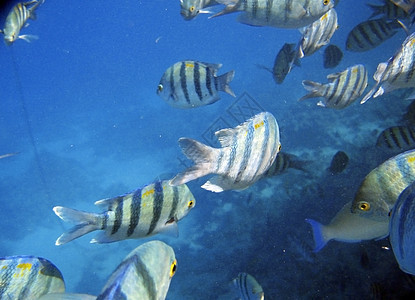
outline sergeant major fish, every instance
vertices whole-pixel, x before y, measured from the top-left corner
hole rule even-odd
[[[383,0],[384,4],[383,5],[379,5],[367,4],[372,10],[373,12],[371,16],[368,18],[372,18],[379,15],[383,15],[387,20],[393,20],[397,19],[402,20],[407,18],[408,17],[408,13],[403,9],[392,2],[393,1],[387,0]]]
[[[316,104],[323,107],[338,109],[342,109],[353,103],[356,99],[362,95],[367,86],[368,76],[365,66],[359,64],[348,68],[342,72],[331,74],[327,76],[329,83],[323,84],[316,82],[305,80],[302,83],[306,90],[311,92],[299,99],[300,102],[306,99],[318,97],[322,97],[325,99]]]
[[[409,185],[415,181],[415,150],[410,150],[395,156],[389,159],[374,169],[365,177],[358,190],[353,201],[352,208],[352,212],[365,217],[378,221],[389,221],[389,215],[400,193]]]
[[[324,68],[333,68],[337,66],[340,62],[342,60],[343,54],[341,50],[335,45],[330,45],[328,46],[327,46],[324,52],[323,59],[323,64]]]
[[[234,76],[234,70],[216,77],[217,70],[223,65],[219,64],[213,64],[187,60],[175,63],[173,66],[169,67],[163,75],[157,89],[157,94],[167,102],[171,106],[184,109],[198,107],[214,103],[220,99],[219,91],[223,91],[235,97],[235,95],[229,85]]]
[[[386,129],[382,131],[377,140],[376,146],[384,149],[400,151],[407,150],[415,148],[415,131],[412,127],[406,126],[394,126]]]
[[[194,18],[200,13],[210,13],[210,11],[203,8],[219,4],[214,0],[180,0],[181,9],[181,13],[182,17],[186,20],[190,20]]]
[[[415,87],[415,33],[413,33],[407,37],[398,50],[387,62],[379,64],[373,77],[376,83],[372,89],[365,95],[361,101],[362,104],[371,98],[375,98],[383,94],[399,88],[406,88]]]
[[[264,300],[264,293],[262,287],[252,275],[245,273],[239,273],[237,277],[234,279],[232,281],[235,287],[235,288],[240,300]]]
[[[214,17],[240,11],[244,12],[238,16],[238,21],[245,24],[255,26],[269,26],[283,28],[299,28],[309,25],[318,19],[336,5],[339,0],[298,0],[294,1],[278,0],[215,0],[220,3],[226,5],[224,10],[210,17]]]
[[[280,151],[277,156],[273,163],[270,167],[265,173],[264,175],[265,177],[269,177],[281,174],[288,170],[289,168],[296,169],[304,172],[308,172],[307,171],[304,167],[310,163],[310,161],[302,160],[298,159],[295,155],[283,152]]]
[[[175,186],[173,187],[169,185],[169,181],[156,181],[156,182],[130,193],[113,198],[105,199],[95,202],[95,205],[107,210],[100,214],[84,212],[59,206],[53,208],[56,215],[65,221],[76,223],[77,225],[68,232],[61,235],[56,241],[55,245],[62,245],[88,233],[97,230],[103,230],[90,243],[109,243],[126,239],[142,238],[163,232],[173,232],[177,234],[177,222],[188,214],[195,204],[194,196],[186,185]]]
[[[0,299],[37,299],[41,296],[48,293],[63,293],[65,290],[65,284],[61,273],[58,268],[49,261],[41,257],[27,256],[20,256],[0,257]]]
[[[185,183],[209,174],[217,174],[201,187],[207,190],[215,192],[221,192],[225,190],[236,189],[244,189],[250,186],[258,180],[263,177],[264,173],[268,170],[276,158],[281,146],[280,142],[279,129],[277,122],[273,115],[267,112],[261,112],[235,128],[222,129],[214,133],[218,139],[223,148],[214,148],[188,138],[179,138],[179,144],[183,152],[187,157],[195,162],[195,165],[180,173],[170,181],[173,186]]]
[[[5,44],[10,45],[18,39],[22,39],[28,42],[33,39],[38,37],[31,35],[19,35],[20,31],[26,22],[29,18],[36,19],[35,11],[38,7],[38,6],[44,2],[44,0],[35,0],[26,2],[22,3],[17,3],[12,9],[8,15],[3,30],[0,30],[4,35]]]

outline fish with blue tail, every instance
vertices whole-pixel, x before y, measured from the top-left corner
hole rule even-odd
[[[191,20],[201,13],[209,13],[211,12],[207,9],[204,8],[219,4],[214,0],[180,0],[181,10],[181,15],[184,19],[185,20]]]
[[[234,97],[236,96],[228,84],[233,80],[235,72],[233,70],[219,76],[217,76],[217,71],[221,68],[222,64],[205,63],[191,60],[177,62],[166,70],[161,79],[157,88],[157,94],[170,105],[173,107],[185,109],[193,108],[212,104],[220,100],[219,91],[223,91]]]
[[[365,177],[358,190],[353,201],[352,208],[353,213],[378,221],[389,221],[390,213],[398,198],[401,192],[415,180],[415,150],[409,150],[393,157],[387,160],[374,169]]]
[[[372,15],[368,18],[370,19],[376,16],[381,15],[388,20],[396,20],[394,19],[402,20],[406,19],[408,17],[408,13],[403,9],[391,1],[389,0],[383,0],[383,5],[366,4],[373,10]]]
[[[379,64],[373,77],[376,83],[372,89],[365,95],[361,101],[362,105],[371,98],[375,98],[396,89],[405,88],[411,88],[415,87],[415,33],[411,33],[404,41],[396,53],[387,61]]]
[[[238,274],[236,278],[232,280],[234,286],[237,294],[240,300],[264,300],[264,292],[261,286],[253,276],[249,274],[243,272]]]
[[[337,66],[341,61],[343,57],[343,53],[339,47],[335,45],[328,45],[324,51],[323,58],[323,64],[324,68],[333,68]]]
[[[28,42],[32,40],[37,38],[37,36],[31,35],[19,35],[21,30],[26,23],[29,18],[35,20],[36,18],[35,10],[39,7],[39,5],[43,4],[45,0],[35,0],[27,2],[18,3],[12,8],[6,19],[5,25],[3,30],[0,30],[4,35],[5,44],[10,45],[18,39],[22,39]]]
[[[298,0],[294,1],[278,0],[215,0],[220,3],[226,5],[225,9],[218,13],[210,17],[211,18],[235,12],[242,12],[238,17],[238,21],[244,24],[255,26],[267,26],[283,28],[299,28],[310,25],[312,23],[317,20],[336,5],[339,0]]]
[[[243,123],[234,128],[228,128],[217,131],[215,135],[219,140],[222,148],[214,148],[189,138],[179,138],[179,144],[183,153],[196,164],[176,175],[171,181],[172,186],[183,184],[209,174],[217,174],[205,183],[202,188],[214,192],[221,192],[227,190],[239,190],[247,188],[263,177],[274,161],[281,147],[279,129],[278,124],[274,116],[268,112],[261,112]]]
[[[194,196],[186,185],[171,186],[168,180],[157,181],[142,188],[121,196],[97,201],[94,204],[105,210],[101,213],[92,213],[80,211],[74,209],[58,206],[53,208],[56,215],[64,221],[71,222],[76,224],[69,232],[63,233],[57,240],[55,244],[60,245],[65,244],[90,232],[98,230],[102,230],[95,238],[91,240],[91,243],[109,243],[127,239],[133,239],[147,237],[159,233],[171,233],[178,235],[177,222],[187,215],[190,210],[194,207],[196,202]]]
[[[61,273],[57,267],[48,260],[40,257],[21,255],[23,256],[16,256],[0,257],[0,299],[37,299],[41,296],[50,293],[61,293],[65,292],[65,284]]]
[[[324,84],[308,80],[304,80],[302,83],[304,88],[310,92],[298,100],[302,101],[306,99],[320,97],[324,98],[324,100],[318,102],[317,105],[323,107],[337,109],[342,109],[348,106],[361,96],[367,87],[368,75],[365,65],[358,64],[350,67],[341,72],[330,74],[327,77],[330,83]]]
[[[412,127],[408,126],[392,126],[382,131],[379,135],[376,144],[376,146],[382,149],[396,151],[402,151],[411,149],[415,149],[415,131]]]

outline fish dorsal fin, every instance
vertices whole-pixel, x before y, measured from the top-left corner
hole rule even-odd
[[[379,82],[382,76],[386,69],[388,64],[384,62],[383,63],[379,63],[379,64],[375,73],[373,76],[374,80],[378,82]]]
[[[215,74],[216,72],[216,71],[220,69],[222,66],[222,64],[221,63],[217,64],[213,63],[199,62],[201,63],[214,70],[215,70]]]
[[[215,133],[215,134],[219,141],[222,147],[228,147],[232,145],[233,140],[233,136],[234,136],[236,132],[235,131],[236,128],[225,128],[227,129],[222,129],[216,132]]]
[[[344,72],[336,72],[338,73],[334,73],[327,75],[327,80],[328,78],[329,82],[332,82],[339,78],[342,74]]]
[[[94,203],[95,205],[102,209],[109,209],[109,207],[113,206],[113,204],[123,198],[123,196],[118,196],[116,197],[103,199],[99,200]]]

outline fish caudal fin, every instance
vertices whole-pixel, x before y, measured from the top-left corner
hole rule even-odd
[[[309,223],[311,226],[313,231],[313,235],[315,244],[315,249],[314,247],[313,252],[317,252],[319,251],[327,244],[328,240],[325,239],[322,232],[323,226],[322,224],[312,219],[305,219],[305,221]]]
[[[187,138],[179,138],[179,145],[184,153],[190,160],[194,161],[195,165],[190,167],[183,172],[178,174],[170,181],[170,185],[175,186],[180,185],[204,176],[208,174],[212,173],[213,169],[214,162],[216,161],[217,154],[216,154],[219,150],[208,146],[195,140]]]
[[[84,212],[69,208],[59,206],[55,206],[53,210],[57,216],[66,222],[76,223],[76,225],[67,232],[62,234],[56,241],[55,244],[57,246],[65,244],[90,232],[101,229],[103,222],[103,215],[99,214],[91,213]]]
[[[232,70],[224,74],[217,77],[217,78],[219,85],[219,89],[229,94],[234,97],[236,97],[229,84],[233,79],[234,77],[235,71]]]
[[[308,91],[310,91],[311,92],[307,94],[299,99],[299,101],[302,101],[306,99],[320,97],[323,95],[322,91],[324,88],[323,84],[320,83],[307,80],[303,80],[302,83],[303,87]]]

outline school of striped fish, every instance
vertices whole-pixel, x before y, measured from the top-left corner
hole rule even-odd
[[[216,148],[189,137],[181,137],[178,142],[183,154],[194,163],[167,180],[157,180],[128,193],[94,202],[101,212],[88,212],[61,206],[52,207],[54,212],[60,219],[75,225],[56,240],[56,246],[63,245],[94,231],[99,232],[89,243],[111,243],[129,239],[139,239],[161,234],[178,235],[178,223],[196,206],[196,200],[186,183],[209,175],[213,175],[200,187],[215,194],[227,191],[242,191],[255,185],[258,181],[288,172],[290,168],[310,175],[310,161],[281,150],[284,135],[273,112],[262,111],[236,126],[217,130],[214,134],[221,147]],[[356,190],[355,197],[345,204],[326,226],[308,217],[315,243],[314,252],[321,251],[330,240],[349,243],[385,238],[390,234],[391,245],[397,261],[403,271],[415,275],[415,224],[415,107],[408,108],[408,121],[413,113],[413,124],[397,124],[381,131],[373,148],[378,148],[393,155],[368,173]],[[361,104],[399,89],[415,88],[415,33],[411,33],[415,12],[415,1],[403,0],[383,0],[383,5],[368,3],[374,13],[351,30],[344,45],[344,51],[363,52],[379,47],[399,31],[406,32],[407,36],[389,60],[379,63],[373,77],[375,83],[366,94],[370,72],[364,63],[358,63],[326,75],[328,82],[324,83],[303,79],[302,84],[307,93],[299,99],[319,98],[317,106],[335,110],[342,110],[352,105],[359,99]],[[123,260],[109,277],[99,296],[65,293],[65,285],[62,274],[52,262],[40,257],[21,255],[0,258],[0,299],[79,299],[165,299],[178,264],[173,248],[158,240],[141,244]],[[257,65],[271,73],[276,84],[282,85],[290,73],[301,67],[300,59],[322,53],[324,64],[319,72],[338,67],[343,57],[342,48],[329,42],[341,24],[335,8],[339,0],[180,0],[180,14],[184,20],[190,21],[202,14],[210,15],[209,19],[236,13],[238,22],[252,26],[266,26],[284,29],[299,29],[300,39],[296,42],[287,41],[277,53],[273,67]],[[218,74],[222,64],[218,62],[202,62],[196,57],[183,60],[173,57],[174,64],[166,67],[157,86],[156,94],[172,107],[179,109],[191,109],[214,104],[223,96],[229,99],[236,96],[230,85],[236,74],[230,65],[226,73]],[[37,11],[45,4],[43,0],[34,0],[16,4],[8,15],[2,32],[6,46],[11,46],[20,39],[30,42],[37,36],[20,33],[30,19],[35,20]],[[265,299],[266,291],[251,274],[241,272],[232,281],[234,299]],[[328,171],[330,176],[337,176],[347,168],[349,158],[345,152],[339,150],[334,156]],[[11,157],[20,152],[0,155],[0,159]]]

